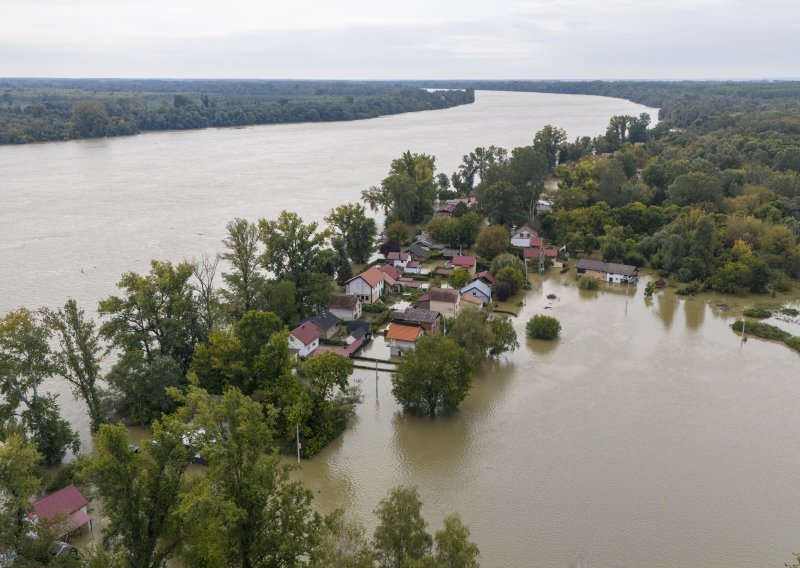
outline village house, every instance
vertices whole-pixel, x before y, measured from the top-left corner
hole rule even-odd
[[[579,259],[577,266],[577,273],[608,282],[617,283],[624,283],[635,282],[638,278],[638,268],[634,266],[615,263],[610,263],[588,259]]]
[[[414,307],[427,310],[430,308],[430,293],[426,293],[419,296],[414,303]]]
[[[446,204],[441,206],[434,212],[434,216],[441,216],[452,217],[454,211],[457,205],[454,204]]]
[[[490,271],[486,270],[477,273],[473,278],[473,280],[478,280],[482,282],[487,285],[490,289],[494,285],[495,279],[493,274]]]
[[[319,346],[319,341],[322,334],[321,330],[314,323],[306,322],[292,329],[289,336],[289,348],[299,356],[305,358],[312,354]]]
[[[449,199],[445,201],[446,204],[455,206],[459,203],[464,203],[468,208],[473,206],[476,201],[475,195],[471,195],[467,197],[461,197],[457,198]]]
[[[473,306],[478,309],[484,308],[484,302],[480,298],[465,294],[461,296],[462,306],[461,304],[462,309],[468,306]]]
[[[346,321],[351,321],[356,320],[362,316],[362,304],[360,299],[356,295],[342,294],[335,294],[329,302],[328,311],[341,320]]]
[[[491,302],[491,288],[482,281],[476,279],[459,289],[463,300],[466,297],[471,297],[479,299],[482,305]]]
[[[429,291],[430,303],[430,310],[438,312],[446,316],[453,316],[457,315],[460,308],[460,302],[461,296],[458,290],[446,288],[434,288]]]
[[[433,334],[440,332],[441,315],[439,312],[413,307],[409,307],[404,310],[399,310],[391,312],[389,316],[390,321],[421,326],[427,336]]]
[[[476,272],[477,257],[473,256],[467,256],[455,255],[450,263],[450,267],[454,269],[457,268],[461,268],[465,269],[469,272],[470,276],[474,276]]]
[[[407,263],[412,260],[411,254],[407,252],[389,252],[386,258],[393,266],[397,268],[404,269]]]
[[[405,351],[415,349],[418,338],[425,334],[423,330],[420,326],[402,324],[395,322],[390,324],[386,334],[386,339],[389,345],[391,356],[402,356]]]
[[[80,492],[75,485],[71,484],[66,487],[37,499],[33,501],[31,517],[34,522],[40,520],[55,521],[54,529],[59,538],[77,531],[87,524],[92,530],[92,520],[87,511],[88,501]]]
[[[523,256],[525,260],[538,260],[541,254],[553,260],[557,258],[558,254],[558,250],[552,247],[530,247],[523,250]]]
[[[417,274],[421,274],[421,266],[420,262],[416,261],[409,261],[406,265],[404,269],[405,273]]]
[[[321,337],[325,339],[330,339],[337,333],[339,324],[341,320],[334,314],[327,309],[319,314],[306,318],[299,323],[304,323],[309,322],[317,326],[321,333]]]
[[[530,243],[532,238],[539,238],[536,231],[527,226],[523,226],[512,233],[511,240],[511,245],[523,248],[531,246],[541,246],[543,240],[538,245]]]
[[[384,274],[380,269],[373,266],[356,276],[352,278],[345,283],[345,293],[358,296],[361,301],[366,303],[373,304],[380,298],[384,291]]]
[[[400,290],[400,286],[399,281],[402,275],[402,273],[396,268],[390,264],[387,264],[379,268],[383,274],[385,292],[398,293]]]

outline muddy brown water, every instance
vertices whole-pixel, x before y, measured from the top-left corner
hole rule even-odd
[[[576,289],[573,275],[552,274],[537,280],[515,325],[522,339],[526,320],[534,313],[549,313],[561,319],[564,334],[553,343],[522,340],[519,350],[483,367],[459,413],[433,420],[403,416],[391,395],[389,377],[373,371],[357,370],[364,397],[348,430],[318,456],[303,463],[296,475],[314,491],[316,506],[323,511],[343,506],[373,530],[373,509],[391,486],[417,484],[431,528],[438,529],[445,513],[459,511],[481,548],[482,566],[569,566],[577,556],[590,566],[614,568],[696,566],[716,568],[782,566],[800,546],[800,411],[800,356],[783,345],[752,339],[743,344],[728,326],[744,307],[763,298],[679,297],[667,289],[648,302],[642,297],[643,283],[628,297],[619,286],[591,293]],[[476,105],[358,122],[161,133],[126,138],[0,148],[0,313],[21,306],[57,306],[73,295],[89,310],[111,292],[122,271],[147,269],[149,258],[179,260],[218,250],[226,222],[236,216],[272,216],[285,207],[317,221],[334,205],[357,199],[360,190],[384,177],[390,161],[406,149],[436,154],[442,171],[451,172],[466,152],[478,145],[512,146],[528,143],[535,131],[548,123],[566,127],[570,138],[602,132],[611,115],[655,110],[613,99],[520,93],[478,93]],[[52,384],[67,417],[81,433],[85,448],[90,448],[87,413],[62,384]],[[376,341],[366,355],[388,355],[385,346]]]

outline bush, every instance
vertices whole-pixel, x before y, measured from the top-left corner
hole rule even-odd
[[[579,289],[586,290],[597,290],[599,287],[599,281],[595,278],[588,276],[584,275],[579,277],[578,284]]]
[[[526,326],[526,332],[528,337],[534,339],[553,340],[559,336],[561,329],[561,324],[555,317],[540,315],[534,315],[529,321]]]
[[[743,311],[743,316],[759,319],[765,319],[771,317],[772,314],[771,311],[763,308],[749,308]]]
[[[792,317],[796,317],[800,315],[800,311],[796,309],[784,307],[779,310],[782,314]]]
[[[505,280],[503,280],[496,283],[494,287],[494,294],[497,300],[502,301],[506,301],[511,295],[513,291],[512,288],[512,284]]]
[[[513,293],[524,286],[525,281],[524,273],[518,269],[510,266],[506,266],[498,271],[495,275],[495,279],[498,284],[502,282],[508,282],[511,286],[511,293]]]

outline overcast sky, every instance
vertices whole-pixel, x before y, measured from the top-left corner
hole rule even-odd
[[[375,0],[0,0],[0,76],[363,79],[591,79],[800,78],[800,1],[794,0],[396,0],[388,3]]]

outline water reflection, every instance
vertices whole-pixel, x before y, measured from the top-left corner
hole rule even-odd
[[[688,298],[683,301],[685,322],[687,327],[692,330],[698,330],[702,327],[707,309],[706,303],[702,299],[696,298]]]
[[[677,306],[678,301],[675,294],[671,291],[662,291],[656,295],[657,310],[659,317],[663,324],[665,329],[669,329],[672,325]]]

